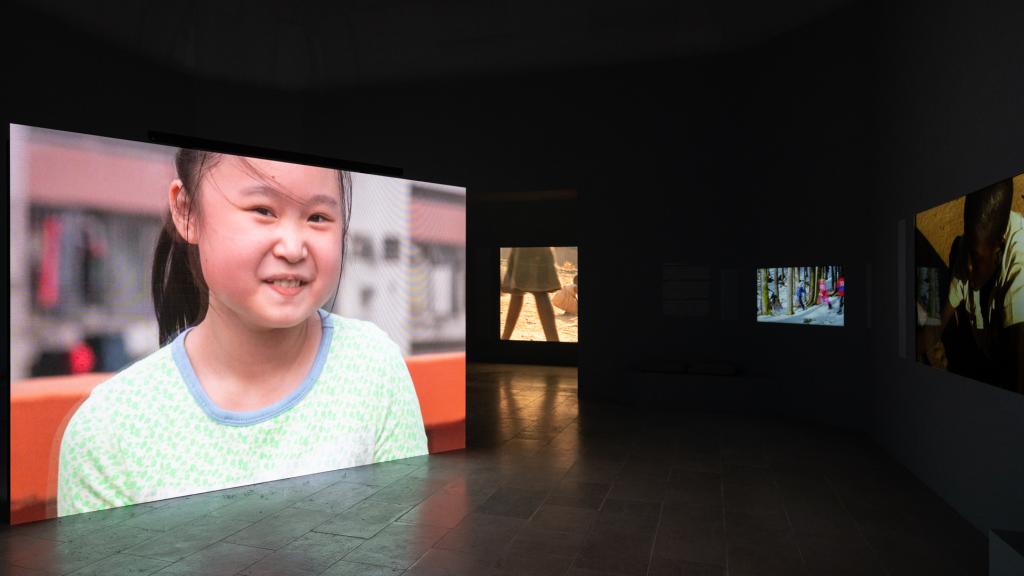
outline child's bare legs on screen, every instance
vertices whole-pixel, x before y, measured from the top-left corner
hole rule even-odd
[[[507,312],[505,324],[501,339],[506,340],[510,340],[521,310],[524,296],[523,293],[511,293],[509,305]]]
[[[542,293],[533,293],[537,306],[538,312],[545,335],[546,341],[559,341],[555,318],[554,310],[548,293],[540,292]]]
[[[532,293],[536,302],[539,316],[547,341],[559,341],[554,312],[548,293],[540,293]],[[507,340],[511,338],[523,304],[524,293],[511,293],[510,300],[504,328],[500,339]]]

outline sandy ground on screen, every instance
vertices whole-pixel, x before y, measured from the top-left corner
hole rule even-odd
[[[512,340],[535,341],[546,341],[545,335],[539,318],[536,304],[532,294],[525,294],[522,309],[511,338]],[[553,306],[560,342],[578,342],[578,315],[565,314],[563,310]],[[500,318],[499,337],[504,330],[510,298],[510,294],[500,293]],[[563,286],[571,284],[578,271],[573,268],[557,268],[560,281]],[[501,276],[504,277],[506,266],[504,261],[501,266]],[[554,293],[549,293],[549,297],[553,298]]]

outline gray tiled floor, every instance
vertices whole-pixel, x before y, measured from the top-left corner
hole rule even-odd
[[[14,574],[250,575],[405,576],[462,575],[610,576],[637,575],[820,575],[985,574],[986,540],[925,487],[862,437],[817,426],[749,417],[640,412],[619,406],[577,404],[575,369],[478,365],[471,367],[467,394],[469,450],[334,472],[20,526],[0,532],[3,572]]]

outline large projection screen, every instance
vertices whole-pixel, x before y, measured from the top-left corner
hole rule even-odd
[[[915,241],[916,360],[920,363],[1020,393],[1024,393],[1024,241],[1024,174],[1020,174],[916,214]]]
[[[11,238],[11,523],[18,523],[259,483],[465,447],[466,188],[348,171],[329,161],[281,162],[272,151],[234,155],[229,147],[217,150],[181,148],[10,124]]]

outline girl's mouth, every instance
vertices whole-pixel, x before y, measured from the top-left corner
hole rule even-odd
[[[308,283],[297,280],[277,280],[266,282],[270,287],[280,294],[287,296],[293,296],[299,293]]]

